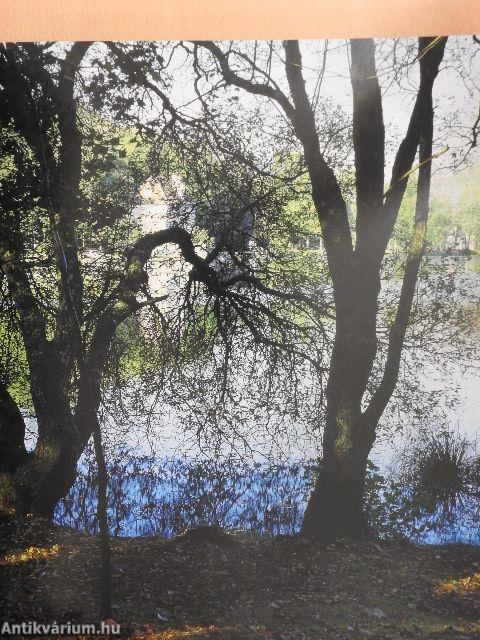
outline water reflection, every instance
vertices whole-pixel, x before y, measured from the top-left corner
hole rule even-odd
[[[206,459],[199,462],[183,459],[157,459],[153,457],[136,457],[123,450],[110,465],[109,514],[110,530],[113,535],[128,536],[157,535],[171,537],[189,528],[201,525],[217,525],[228,530],[241,530],[252,535],[272,536],[298,533],[315,474],[314,460],[277,465],[259,464],[250,465],[239,461]],[[421,505],[413,486],[384,475],[372,462],[369,467],[367,486],[367,511],[370,525],[378,536],[393,539],[403,538],[420,543],[468,542],[479,543],[480,485],[469,487],[454,509],[446,511],[440,500]],[[68,497],[57,508],[56,521],[90,533],[97,531],[94,455],[90,450],[83,460],[78,481]]]

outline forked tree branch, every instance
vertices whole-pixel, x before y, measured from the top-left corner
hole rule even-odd
[[[432,95],[431,90],[423,101],[420,123],[419,150],[419,170],[416,197],[415,219],[395,318],[389,334],[387,355],[382,378],[365,411],[364,416],[367,424],[376,424],[383,413],[397,384],[402,352],[410,317],[421,264],[424,255],[427,233],[429,210],[429,200],[432,168],[433,122],[434,115]]]

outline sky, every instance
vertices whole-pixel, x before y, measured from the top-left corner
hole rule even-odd
[[[444,149],[447,143],[451,150],[434,162],[434,169],[443,169],[436,179],[451,175],[449,169],[452,163],[452,153],[465,143],[458,136],[459,131],[466,132],[470,130],[479,113],[480,103],[480,45],[474,43],[470,36],[456,37],[449,38],[443,65],[434,85],[434,97],[436,105],[436,138],[433,151]],[[418,64],[415,60],[416,42],[412,39],[397,40],[395,55],[399,61],[407,60],[409,64],[402,68],[400,83],[396,82],[391,74],[393,40],[376,40],[377,73],[382,87],[384,114],[387,138],[393,145],[387,149],[387,176],[397,147],[408,125],[418,82]],[[346,41],[336,40],[301,41],[303,72],[308,92],[312,94],[318,81],[322,67],[325,46],[328,50],[320,91],[320,99],[326,98],[341,106],[348,115],[352,112],[352,100],[349,67],[349,50]],[[170,95],[175,106],[186,105],[185,112],[192,116],[198,114],[198,106],[193,89],[191,68],[184,53],[180,52],[172,61],[175,68]],[[282,46],[279,42],[272,59],[272,73],[284,92],[289,93],[285,77]],[[252,106],[260,100],[268,110],[267,99],[255,97],[242,90],[239,94],[243,106]],[[444,120],[454,124],[454,131],[451,126],[447,134],[443,128]],[[253,50],[253,43],[248,42],[241,44]],[[472,157],[472,162],[478,164],[478,153]]]

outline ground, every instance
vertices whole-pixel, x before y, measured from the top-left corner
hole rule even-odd
[[[438,547],[419,547],[409,544],[369,540],[354,544],[344,541],[326,546],[294,538],[252,539],[245,535],[187,535],[170,541],[154,537],[133,539],[117,538],[113,540],[114,607],[113,618],[122,625],[122,635],[169,640],[189,638],[197,640],[304,640],[433,638],[444,639],[480,638],[480,548],[464,546]],[[3,575],[0,605],[3,620],[33,620],[51,622],[96,622],[98,558],[97,539],[31,519],[19,525],[1,524],[0,569]]]

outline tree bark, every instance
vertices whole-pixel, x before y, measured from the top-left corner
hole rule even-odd
[[[363,447],[350,436],[355,430],[355,421],[343,416],[327,420],[325,427],[326,440],[330,439],[334,445],[324,447],[323,459],[320,463],[314,487],[309,499],[303,520],[301,532],[305,537],[315,538],[325,542],[340,537],[351,537],[358,538],[368,530],[364,509],[364,495],[368,457],[371,447],[366,443]],[[349,439],[348,445],[338,436],[340,420],[342,431],[347,433],[344,439]]]
[[[364,492],[368,457],[375,439],[375,424],[366,422],[362,413],[361,405],[376,349],[375,317],[376,305],[370,308],[360,306],[357,298],[357,313],[352,309],[346,318],[337,317],[337,327],[326,392],[327,403],[322,446],[322,455],[313,491],[309,500],[302,525],[302,535],[326,540],[340,536],[360,536],[366,529],[364,510]]]
[[[112,617],[111,552],[108,522],[108,473],[102,441],[100,425],[95,415],[96,423],[93,433],[94,446],[97,464],[97,471],[98,475],[97,484],[97,516],[99,528],[100,546],[100,616],[103,621]]]
[[[29,456],[24,443],[25,433],[25,425],[23,417],[16,403],[10,394],[6,385],[1,381],[0,386],[0,511],[8,512],[15,508],[15,492],[13,482],[13,476],[19,467],[25,464]]]

